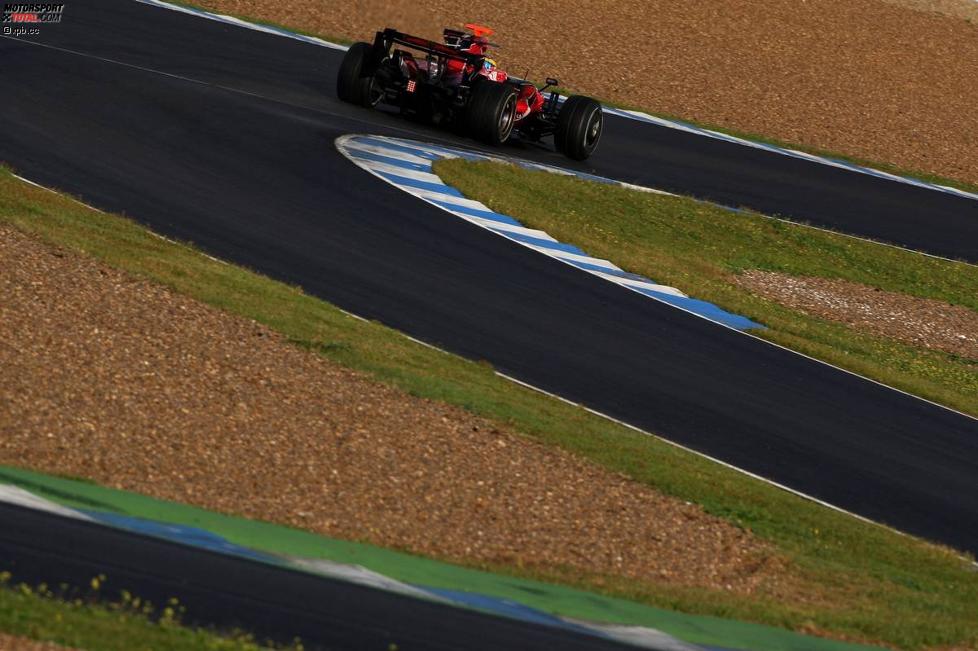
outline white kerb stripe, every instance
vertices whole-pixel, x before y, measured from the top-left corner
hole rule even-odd
[[[593,274],[621,285],[649,290],[685,298],[687,295],[674,287],[661,285],[648,281],[644,281],[606,274],[601,272],[588,270]]]
[[[493,220],[473,216],[462,213],[451,211],[454,214],[480,226],[495,230],[509,232],[532,237],[539,239],[557,242],[554,238],[547,233],[543,231],[506,223],[498,222]]]
[[[420,157],[415,155],[390,148],[364,143],[354,140],[350,140],[344,144],[348,149],[381,155],[412,163],[426,165],[430,166],[433,161],[428,158]]]
[[[92,518],[74,509],[56,503],[36,495],[17,486],[9,484],[0,484],[0,502],[2,502],[82,520],[92,521]]]
[[[480,202],[462,197],[450,195],[446,195],[435,192],[417,188],[401,188],[422,199],[439,201],[459,207],[463,207],[490,212],[494,212],[492,210]]]
[[[394,166],[386,163],[363,159],[359,162],[362,166],[373,171],[382,172],[414,180],[435,184],[448,186],[444,184],[441,178],[430,172],[423,172]]]
[[[575,261],[607,268],[611,271],[622,271],[618,266],[608,260],[593,258],[587,256],[564,251],[551,249],[545,247],[524,243],[528,247],[551,256],[569,261]]]

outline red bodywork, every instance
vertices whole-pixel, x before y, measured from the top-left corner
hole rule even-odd
[[[468,59],[460,57],[460,53],[486,58],[492,45],[487,38],[494,31],[483,26],[468,24],[464,26],[472,32],[469,43],[462,49],[415,36],[397,33],[398,42],[437,54],[445,55],[445,77],[461,79],[475,72],[475,66]],[[517,124],[542,110],[546,99],[532,83],[513,79],[519,81],[515,120]],[[403,61],[404,71],[411,80],[418,78],[419,72],[427,74],[427,63],[407,56]],[[478,70],[478,74],[493,82],[506,83],[509,78],[508,73],[493,66]],[[408,92],[414,92],[412,87]]]
[[[545,100],[538,90],[532,83],[527,82],[520,85],[517,99],[516,114],[516,122],[520,121],[542,109]],[[448,60],[447,65],[448,74],[461,77],[463,72],[470,74],[473,70],[473,66],[460,59],[453,58]],[[484,69],[479,71],[480,75],[492,81],[499,83],[505,83],[508,79],[508,73],[497,68],[493,68],[489,70]],[[480,51],[475,50],[481,46],[474,44],[468,50],[474,54],[485,54],[485,47]]]
[[[516,113],[516,120],[517,122],[541,110],[545,101],[543,96],[533,84],[528,83],[521,86],[517,100]]]

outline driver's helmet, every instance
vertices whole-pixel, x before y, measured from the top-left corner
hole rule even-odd
[[[502,82],[507,79],[506,73],[497,69],[496,61],[486,56],[483,60],[482,67],[478,70],[478,74],[492,81]]]

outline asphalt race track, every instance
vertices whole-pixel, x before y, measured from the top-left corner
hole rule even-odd
[[[103,574],[107,577],[103,591],[117,596],[119,590],[137,587],[140,598],[158,605],[177,595],[187,612],[186,624],[250,631],[258,640],[271,640],[288,646],[299,636],[306,649],[456,650],[461,648],[484,651],[558,649],[599,651],[627,650],[636,647],[556,627],[541,626],[287,569],[212,552],[11,505],[0,503],[0,558],[17,560],[4,566],[16,583],[87,586],[92,577]]]
[[[99,207],[128,214],[166,235],[195,242],[212,253],[300,286],[342,307],[468,357],[488,360],[503,372],[868,517],[969,550],[978,550],[978,421],[917,400],[656,303],[491,236],[378,182],[334,151],[333,140],[343,133],[365,132],[444,139],[445,135],[395,117],[342,105],[334,98],[332,74],[342,53],[123,0],[78,9],[32,43],[0,38],[4,127],[0,134],[0,158],[30,179],[68,191]],[[630,121],[609,120],[609,131],[594,162],[594,171],[615,177],[615,167],[636,168],[637,148],[621,152],[618,143],[648,141],[649,152],[663,151],[682,134]],[[952,199],[969,208],[976,202],[850,173],[853,189],[840,203],[847,203],[865,185],[871,197],[892,190],[896,206],[916,194],[939,205]],[[718,148],[756,161],[765,153],[688,135],[683,150],[705,147],[704,161]],[[841,170],[797,161],[802,174],[842,174]],[[796,162],[767,153],[780,176]],[[564,162],[557,154],[515,150],[549,162]],[[771,191],[771,184],[755,179],[757,197]]]
[[[167,236],[193,241],[210,253],[296,285],[345,309],[470,358],[487,360],[502,372],[866,517],[972,552],[978,552],[978,420],[927,403],[668,307],[506,241],[407,196],[355,167],[334,149],[333,139],[347,133],[377,133],[473,146],[392,115],[345,106],[334,97],[334,74],[343,53],[123,0],[69,5],[62,25],[48,25],[30,42],[0,37],[0,159],[28,178],[69,192],[103,209],[125,213]],[[952,257],[978,261],[978,202],[637,122],[609,117],[603,142],[586,171],[779,214]],[[568,160],[535,146],[510,146],[503,152],[567,167]]]
[[[743,206],[947,257],[978,262],[978,201],[962,198],[648,124],[611,117],[598,154],[586,165],[575,165],[566,158],[534,146],[508,147],[508,153],[707,199],[735,207]],[[448,134],[361,111],[339,103],[335,96],[335,71],[343,53],[124,0],[99,0],[67,9],[62,25],[49,25],[29,43],[43,43],[279,100],[279,114],[269,102],[260,103],[261,111],[248,110],[252,121],[285,115],[291,120],[314,119],[320,132],[359,130],[450,141]],[[101,85],[85,83],[86,79],[115,79],[120,66],[99,66],[94,62],[70,61],[68,55],[42,57],[34,46],[22,49],[14,40],[2,38],[5,132],[21,123],[7,114],[25,106],[23,100],[49,93],[65,99],[65,76],[82,75],[71,86],[81,87],[71,99],[82,105],[99,105]],[[170,96],[164,81],[144,72],[117,79],[115,93],[127,96],[126,104],[105,108],[102,123],[124,113],[111,130],[114,135],[133,131],[133,123],[146,120],[132,113],[140,88]],[[184,121],[196,114],[221,112],[237,102],[225,97],[218,101],[203,88],[171,96],[196,100],[198,105],[175,105]],[[21,135],[35,137],[51,125],[37,114]],[[0,153],[27,155],[24,143],[3,138]],[[222,132],[247,136],[247,122],[226,125]],[[81,121],[82,115],[63,120],[63,127],[71,133]],[[77,184],[94,197],[98,188]],[[68,104],[60,117],[68,118]],[[11,95],[11,84],[20,91]]]

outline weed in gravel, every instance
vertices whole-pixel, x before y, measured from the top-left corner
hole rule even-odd
[[[303,648],[299,642],[287,647],[271,644],[260,644],[249,635],[239,631],[216,632],[183,626],[180,619],[187,613],[177,599],[171,599],[160,608],[125,590],[108,590],[106,575],[93,576],[87,589],[71,588],[65,584],[57,586],[11,583],[11,572],[0,572],[0,631],[26,638],[53,642],[69,647],[107,651],[128,651],[132,649],[153,649],[157,651],[258,651],[262,649],[287,649],[299,651]]]

